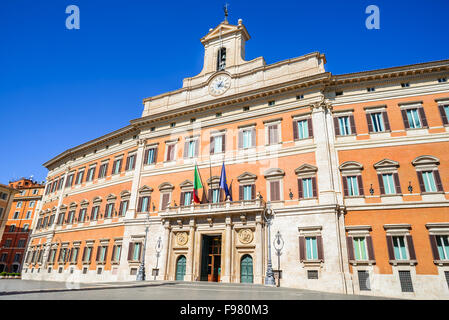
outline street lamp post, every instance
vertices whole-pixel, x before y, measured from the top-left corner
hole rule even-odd
[[[156,269],[155,267],[156,272],[154,274],[154,280],[156,280],[156,276],[158,275],[158,262],[160,255],[161,250],[162,252],[162,248],[163,246],[161,237],[159,237],[155,247],[157,260],[156,263]]]
[[[136,279],[138,281],[144,281],[145,279],[145,259],[146,245],[149,227],[148,225],[149,221],[149,213],[147,216],[145,232],[144,244],[143,249],[142,260],[140,265],[139,268]]]
[[[267,206],[264,212],[264,218],[266,221],[268,228],[268,262],[265,280],[265,285],[269,285],[274,286],[276,285],[275,281],[272,267],[271,254],[271,243],[270,228],[273,216],[273,212],[270,204],[267,204]]]
[[[273,244],[275,248],[277,257],[278,257],[278,285],[276,286],[280,287],[281,272],[280,265],[280,257],[282,253],[281,251],[282,251],[284,245],[284,241],[281,235],[280,231],[278,231],[275,237],[274,243]]]

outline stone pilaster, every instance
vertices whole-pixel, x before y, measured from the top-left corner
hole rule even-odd
[[[160,267],[159,280],[164,280],[168,279],[168,261],[170,248],[170,244],[171,226],[169,221],[165,221],[164,224],[163,248],[161,255],[162,259],[162,263]]]
[[[256,265],[255,267],[255,271],[254,284],[263,284],[264,275],[263,274],[264,267],[263,267],[265,259],[264,258],[264,241],[262,225],[263,223],[263,219],[262,215],[256,215],[256,230],[255,234],[256,248],[255,257],[254,261]]]
[[[187,258],[187,262],[185,280],[188,281],[195,281],[193,272],[194,268],[194,245],[195,231],[196,227],[194,218],[192,218],[191,220],[190,218],[189,229],[188,251]]]
[[[146,141],[145,139],[141,139],[137,142],[138,148],[136,155],[136,160],[132,183],[131,194],[129,202],[129,206],[126,214],[125,219],[134,219],[135,217],[137,207],[138,195],[138,190],[140,185],[141,169],[142,171],[144,153],[145,149]]]
[[[221,278],[222,283],[223,282],[231,282],[231,267],[233,258],[232,255],[232,221],[231,217],[226,217],[225,222],[226,226],[225,233],[225,249],[224,264],[225,268],[224,269],[224,273]]]

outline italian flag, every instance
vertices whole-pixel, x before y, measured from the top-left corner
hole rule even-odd
[[[200,203],[200,200],[198,194],[198,190],[203,188],[201,181],[200,175],[196,163],[195,166],[194,178],[193,189],[193,197],[194,203]]]

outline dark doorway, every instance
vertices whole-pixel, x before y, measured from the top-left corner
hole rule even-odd
[[[218,282],[220,281],[221,273],[221,236],[210,236],[204,235],[202,238],[202,246],[201,269],[201,274],[200,281]]]

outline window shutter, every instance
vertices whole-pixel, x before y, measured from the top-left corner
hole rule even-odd
[[[421,171],[417,171],[417,175],[420,187],[421,193],[422,193],[426,191],[425,188],[424,182],[423,180],[422,173]]]
[[[144,163],[145,165],[148,164],[149,153],[150,149],[146,149],[148,150],[145,150],[144,159]]]
[[[343,181],[343,186],[344,196],[348,196],[348,190],[347,181],[347,177],[345,176],[342,177]]]
[[[88,248],[86,247],[83,248],[82,261],[85,261],[86,249]]]
[[[184,152],[183,157],[185,158],[189,157],[188,156],[189,142],[187,141],[186,140],[184,148]]]
[[[103,247],[99,246],[97,248],[96,259],[97,263],[99,260],[101,249]]]
[[[128,156],[126,161],[125,170],[129,170],[130,169],[129,166],[130,157]]]
[[[241,129],[238,133],[238,148],[241,149],[243,148],[243,132]]]
[[[212,135],[210,138],[210,154],[214,154],[215,139]]]
[[[437,191],[442,192],[443,190],[443,188],[441,178],[438,170],[435,170],[433,171],[436,184],[437,190]]]
[[[298,126],[297,121],[293,121],[293,139],[295,140],[299,139]]]
[[[251,187],[251,199],[254,200],[256,196],[256,191],[255,184],[252,184]]]
[[[133,255],[134,243],[131,242],[129,245],[128,258],[129,261],[132,260]]]
[[[138,261],[141,261],[142,251],[143,253],[143,247],[142,242],[139,247],[139,250]]]
[[[384,122],[385,130],[388,131],[390,130],[390,124],[387,112],[385,111],[383,112],[382,113]]]
[[[368,129],[369,133],[373,132],[373,129],[371,117],[370,113],[367,113],[366,116],[368,127]]]
[[[310,117],[308,120],[307,118],[308,126],[308,133],[310,138],[314,137],[313,136],[313,127],[312,120]]]
[[[410,260],[416,260],[416,256],[414,246],[413,240],[411,235],[407,235],[406,238],[409,252]]]
[[[299,252],[300,262],[302,262],[306,259],[305,246],[305,238],[304,236],[300,236],[299,239]]]
[[[174,144],[169,147],[171,147],[170,150],[170,160],[175,160],[175,146]]]
[[[334,117],[334,123],[335,135],[338,136],[340,135],[339,123],[338,122],[338,117]]]
[[[388,236],[387,234],[386,238],[387,242],[387,246],[388,250],[389,260],[395,260],[394,250],[393,247],[393,243],[392,236]]]
[[[372,238],[371,236],[367,236],[366,239],[368,254],[368,259],[371,260],[375,260],[375,258],[373,246]]]
[[[434,260],[440,260],[439,254],[436,241],[436,236],[434,235],[429,235],[430,242],[433,256]]]
[[[418,111],[421,119],[422,125],[423,127],[427,127],[428,125],[428,124],[425,113],[423,107],[419,107],[421,108],[418,108]]]
[[[154,149],[153,158],[153,162],[151,163],[156,163],[157,161],[157,157],[158,147],[157,147],[155,148]]]
[[[119,211],[119,215],[121,215],[123,208],[123,201],[120,202]]]
[[[104,176],[107,176],[108,169],[109,163],[106,163],[105,166],[104,172]]]
[[[112,261],[116,261],[115,258],[116,247],[118,246],[114,245],[112,250],[111,261],[112,263]]]
[[[351,260],[355,260],[354,257],[353,237],[348,236],[347,238],[346,236],[347,243],[348,259]]]
[[[256,129],[254,128],[252,128],[251,133],[252,143],[252,147],[255,147],[256,145]]]
[[[225,152],[226,142],[226,136],[224,133],[222,136],[222,152]]]
[[[356,129],[354,118],[354,117],[355,116],[351,115],[349,117],[351,128],[351,134],[357,134]]]
[[[244,198],[244,188],[241,184],[239,187],[239,200],[243,200]]]
[[[378,174],[378,178],[380,191],[380,194],[385,194],[384,186],[382,176],[382,174]]]
[[[394,180],[396,191],[397,194],[401,194],[402,193],[399,179],[398,174],[399,173],[395,173],[393,174]]]
[[[170,195],[169,193],[165,193],[164,195],[163,193],[162,200],[162,210],[164,210],[168,207],[169,203],[168,204]]]
[[[104,262],[108,261],[107,260],[107,257],[108,247],[105,247]]]
[[[136,155],[131,156],[133,157],[133,164],[132,168],[134,171],[136,164]]]
[[[268,143],[269,145],[273,143],[273,126],[268,126]]]
[[[449,124],[444,107],[443,105],[439,105],[439,110],[443,125],[448,124]]]
[[[196,158],[199,154],[199,149],[200,141],[198,138],[195,142],[195,152],[194,150],[195,154],[195,156]]]
[[[323,245],[322,236],[318,236],[316,237],[317,241],[318,257],[318,259],[324,262],[324,258]]]
[[[185,205],[184,201],[185,203],[185,192],[181,192],[180,197],[180,206],[184,206]]]
[[[142,208],[143,197],[139,197],[138,204],[137,212],[141,212]]]
[[[212,198],[212,189],[209,188],[207,195],[207,198],[210,203],[212,203],[213,199]]]
[[[303,179],[298,178],[298,198],[301,199],[303,198],[302,180]]]
[[[71,261],[72,255],[74,249],[72,248],[73,249],[69,249],[68,260],[69,261]]]
[[[362,177],[363,176],[359,175],[358,174],[357,179],[359,191],[359,195],[363,195],[362,196],[364,195],[364,191]]]
[[[402,117],[404,124],[405,129],[409,129],[410,127],[407,116],[407,113],[405,109],[401,110]]]
[[[312,181],[312,185],[313,197],[317,197],[317,186],[316,177],[312,177],[311,179]]]
[[[270,184],[270,201],[276,201],[280,200],[279,197],[279,181],[271,181]]]

